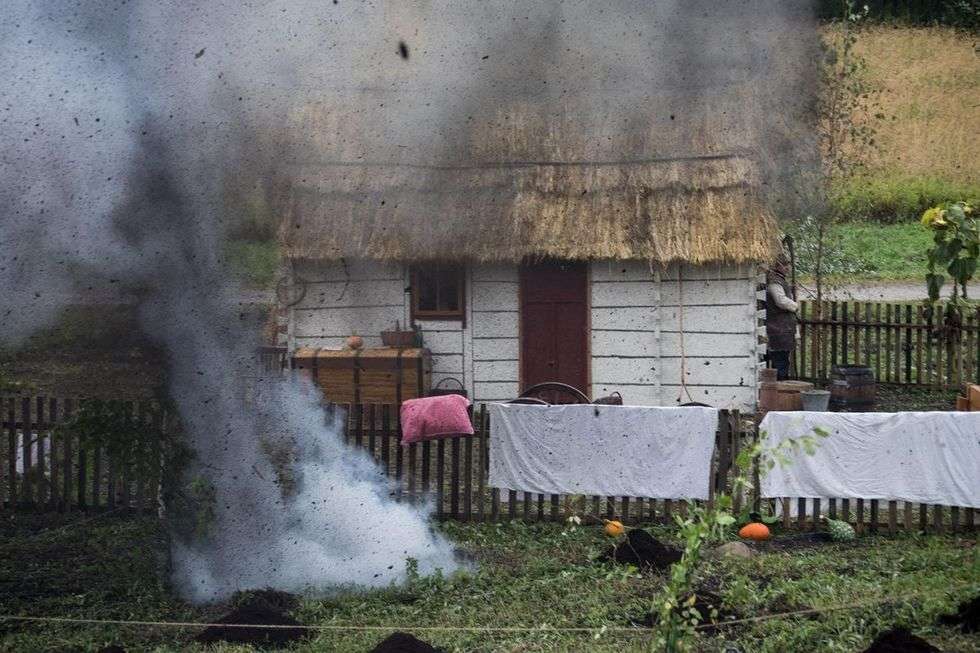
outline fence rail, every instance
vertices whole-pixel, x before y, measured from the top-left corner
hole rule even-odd
[[[411,503],[430,502],[437,518],[474,522],[507,520],[560,521],[570,513],[597,519],[615,518],[628,523],[667,521],[689,509],[683,497],[656,498],[548,495],[502,490],[488,486],[489,415],[485,404],[475,408],[473,418],[475,434],[401,446],[397,405],[348,405],[345,443],[368,453],[391,482],[390,491],[394,499]],[[0,397],[0,438],[7,443],[0,450],[0,509],[54,510],[107,509],[155,512],[159,505],[161,466],[114,458],[100,447],[86,446],[57,426],[70,418],[79,405],[77,400],[39,397]],[[901,527],[932,531],[974,530],[974,510],[852,498],[830,499],[824,512],[819,499],[765,500],[772,511],[781,506],[784,526],[806,530],[816,527],[815,515],[825,514],[852,522],[859,531],[895,531]],[[711,469],[708,506],[718,492],[730,489],[739,451],[757,435],[751,422],[743,420],[737,411],[721,411]],[[165,414],[155,405],[132,403],[133,420],[165,420]],[[736,495],[733,502],[735,511],[761,504],[757,495]],[[152,451],[150,457],[136,456],[142,460],[161,460]]]
[[[938,310],[933,315],[921,303],[821,302],[803,301],[799,316],[800,342],[793,358],[793,370],[796,378],[824,382],[828,380],[833,366],[841,364],[866,365],[872,369],[879,383],[909,385],[940,388],[957,387],[967,382],[980,382],[980,306],[968,312],[962,325],[944,325]]]

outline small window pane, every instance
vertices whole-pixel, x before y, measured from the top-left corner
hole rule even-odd
[[[435,311],[439,310],[438,303],[438,280],[437,275],[430,271],[420,271],[417,276],[418,308],[421,311]]]
[[[459,311],[459,279],[456,270],[449,270],[441,273],[439,280],[439,311]]]

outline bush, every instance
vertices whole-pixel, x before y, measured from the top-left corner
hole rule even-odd
[[[964,199],[975,204],[980,196],[980,187],[971,184],[948,181],[938,178],[895,176],[882,174],[856,177],[849,180],[835,190],[833,201],[837,211],[845,220],[870,219],[888,223],[915,221],[927,208],[951,201]]]
[[[868,2],[869,19],[889,23],[920,25],[940,24],[965,29],[980,29],[980,2],[976,0],[901,0],[890,2]],[[822,20],[839,20],[843,18],[845,7],[840,0],[820,0],[817,13]],[[858,7],[865,3],[857,2]]]

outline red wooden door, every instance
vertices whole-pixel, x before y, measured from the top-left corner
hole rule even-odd
[[[522,390],[533,384],[549,381],[557,381],[571,385],[588,394],[589,335],[587,270],[585,264],[565,262],[546,262],[522,267],[520,272],[521,294],[521,348]]]

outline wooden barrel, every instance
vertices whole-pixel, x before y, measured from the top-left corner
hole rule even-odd
[[[876,381],[872,369],[866,366],[852,365],[835,365],[831,371],[830,389],[831,393],[830,406],[832,410],[843,412],[868,412],[874,410],[876,399]]]

